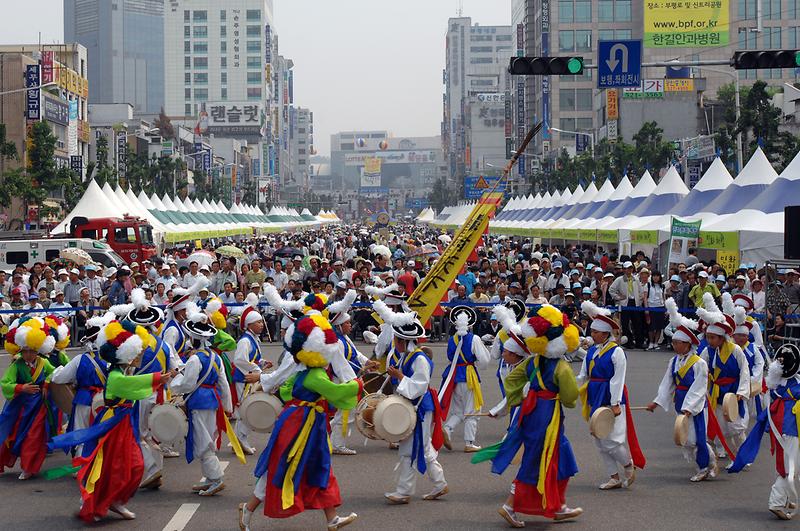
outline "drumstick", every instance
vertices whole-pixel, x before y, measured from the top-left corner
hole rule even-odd
[[[476,417],[491,416],[491,413],[485,412],[482,412],[478,413],[468,413],[463,416],[467,417]]]
[[[373,374],[373,377],[367,380],[364,380],[363,382],[366,386],[366,384],[378,379],[379,378],[386,375],[387,373],[385,370],[383,373],[375,374]]]
[[[648,407],[646,406],[632,406],[628,408],[632,411],[647,410],[648,410]]]

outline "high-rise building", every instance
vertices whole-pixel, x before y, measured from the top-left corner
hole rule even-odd
[[[627,0],[514,0],[511,16],[524,25],[524,56],[582,55],[593,63],[597,60],[597,40],[644,39],[646,2]],[[692,47],[644,46],[643,62],[664,62],[679,58],[684,60],[729,59],[735,50],[752,49],[791,49],[800,47],[800,4],[794,1],[781,2],[777,0],[722,0],[717,2],[726,13],[719,15],[728,22],[720,25],[728,33],[720,35],[720,41],[727,39],[728,44],[714,44],[713,40],[695,42]],[[543,120],[547,126],[593,134],[597,139],[610,135],[605,107],[605,92],[597,89],[596,71],[587,69],[582,76],[529,76],[525,81],[524,116],[528,125]],[[684,74],[696,78],[705,78],[705,93],[713,97],[719,87],[733,81],[733,76],[738,76],[743,85],[762,79],[775,86],[795,82],[800,75],[800,69],[782,69],[742,71],[726,70],[725,66],[691,68]],[[528,152],[535,154],[527,160],[528,172],[540,163],[547,165],[563,147],[576,149],[576,134],[549,132],[546,127],[535,139]],[[665,67],[650,67],[643,70],[642,79],[665,79]],[[676,30],[672,35],[680,37],[681,32]],[[658,100],[653,100],[651,105],[659,105]],[[624,100],[620,98],[620,106],[625,106]]]
[[[486,109],[490,116],[484,116],[481,110],[473,110],[483,105],[483,100],[504,94],[508,87],[509,77],[507,73],[508,61],[513,52],[512,26],[484,26],[473,24],[470,17],[449,18],[446,40],[446,66],[443,75],[445,90],[443,101],[442,141],[451,186],[459,186],[466,174],[481,171],[485,168],[497,165],[502,166],[505,161],[505,112],[502,116],[492,115],[493,109]],[[476,113],[484,126],[486,118],[492,122],[483,131],[468,131],[471,114]],[[487,134],[491,138],[482,138]]]
[[[168,0],[165,10],[165,108],[168,115],[189,120],[198,118],[204,107],[209,116],[209,127],[226,128],[216,133],[249,136],[259,136],[261,113],[270,97],[267,88],[269,72],[268,42],[273,24],[272,0]]]
[[[311,152],[313,145],[313,114],[309,109],[300,107],[290,109],[290,128],[289,143],[291,154],[291,169],[292,179],[296,184],[299,189],[306,191],[310,189],[309,171]]]
[[[64,41],[80,43],[87,49],[89,69],[88,76],[92,89],[92,100],[99,103],[131,103],[137,114],[156,114],[164,103],[164,0],[64,0]]]

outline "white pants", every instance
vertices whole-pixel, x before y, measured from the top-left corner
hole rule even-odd
[[[73,423],[73,431],[75,431],[87,428],[91,426],[90,418],[91,414],[91,406],[76,404],[74,408]],[[75,447],[76,455],[81,457],[83,446],[82,444]]]
[[[255,485],[253,494],[259,501],[264,502],[266,494],[266,490],[267,472],[263,476],[259,477]]]
[[[625,405],[620,405],[621,413],[615,417],[613,428],[610,434],[604,439],[593,438],[602,460],[606,468],[607,474],[610,476],[619,472],[619,468],[631,464],[631,456],[626,444],[627,440],[627,429]]]
[[[412,463],[413,434],[399,443],[399,454],[400,460],[397,467],[397,485],[394,494],[401,496],[412,496],[415,492],[418,471],[416,462]],[[438,452],[432,447],[431,440],[432,413],[428,412],[422,424],[424,452],[427,468],[427,475],[437,490],[444,488],[447,484],[442,467],[438,461]]]
[[[776,479],[771,489],[769,499],[769,508],[786,508],[790,502],[797,503],[797,498],[796,481],[798,473],[797,467],[800,448],[798,442],[798,438],[793,436],[783,435],[782,438],[784,450],[784,466],[788,477],[784,478],[779,475]]]
[[[163,455],[159,448],[152,442],[151,436],[148,425],[148,421],[151,410],[156,403],[155,393],[146,399],[139,401],[139,424],[140,438],[139,445],[142,453],[145,470],[142,479],[146,480],[158,472],[163,471]]]
[[[194,440],[193,448],[194,454],[194,458],[200,461],[203,474],[206,479],[213,482],[222,479],[223,472],[216,454],[216,438],[217,434],[216,421],[216,410],[203,410],[193,410],[191,414]]]
[[[344,411],[338,409],[331,423],[331,436],[330,434],[331,443],[334,448],[346,446],[346,439],[350,434],[352,425],[356,415],[355,409],[349,411],[346,436],[343,432]]]
[[[464,439],[467,444],[475,443],[477,431],[478,417],[474,416],[466,417],[465,414],[474,412],[474,395],[465,382],[461,382],[455,384],[447,419],[442,428],[450,435],[462,421],[464,424]]]
[[[251,448],[252,446],[248,439],[250,433],[250,429],[246,425],[239,416],[238,406],[235,413],[235,418],[237,419],[234,431],[240,443],[243,448]],[[241,382],[235,383],[236,387],[237,395],[241,401],[244,390],[246,384]]]
[[[735,453],[739,447],[745,440],[749,421],[749,411],[747,401],[744,401],[744,415],[741,419],[731,422],[726,421],[724,417],[721,405],[722,396],[720,402],[715,412],[723,434],[731,450]],[[721,443],[717,440],[717,449],[720,450],[722,449]]]
[[[684,458],[690,463],[694,465],[696,470],[699,471],[700,469],[696,462],[697,446],[696,434],[694,428],[692,416],[689,428],[687,440],[686,444],[681,447]],[[711,446],[706,439],[705,443],[708,449],[709,455],[709,463],[708,468],[713,469],[716,463],[716,455],[712,446]],[[700,414],[702,416],[707,431],[708,418],[706,408]]]

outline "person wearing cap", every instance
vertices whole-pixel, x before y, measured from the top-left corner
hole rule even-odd
[[[728,291],[726,284],[727,280],[725,276],[726,275],[720,274],[714,279],[717,288],[720,292],[720,293]]]
[[[583,404],[583,416],[587,422],[599,407],[610,407],[615,416],[613,428],[607,437],[601,439],[593,435],[594,441],[610,478],[599,486],[600,490],[610,490],[629,487],[635,480],[636,468],[644,468],[645,459],[639,446],[631,414],[626,384],[627,360],[626,355],[613,339],[614,334],[619,332],[620,328],[616,321],[612,319],[610,310],[603,309],[590,302],[584,302],[580,309],[591,319],[590,332],[594,344],[588,350],[577,379]],[[624,478],[620,477],[620,468],[624,473]]]
[[[246,306],[239,319],[239,327],[241,334],[232,358],[233,374],[232,378],[235,387],[231,388],[234,408],[238,415],[238,407],[242,400],[252,389],[252,384],[258,382],[263,368],[267,367],[267,361],[263,360],[260,348],[259,338],[264,329],[264,320],[258,309],[259,297],[251,292],[246,299]],[[240,418],[236,423],[236,435],[239,440],[246,455],[254,455],[255,449],[248,440],[250,430]]]
[[[647,407],[652,413],[658,406],[668,412],[672,409],[679,415],[684,415],[690,419],[687,441],[682,447],[684,457],[689,462],[695,464],[695,473],[690,478],[690,482],[697,482],[716,477],[718,472],[716,455],[707,438],[708,410],[707,392],[708,370],[707,362],[696,353],[699,342],[697,334],[699,323],[683,316],[678,312],[678,303],[672,297],[664,302],[673,328],[672,343],[675,354],[667,364],[667,368],[658,388],[657,395]]]
[[[31,293],[28,297],[27,302],[22,306],[22,310],[44,310],[43,306],[39,302],[39,296],[35,293]],[[29,312],[22,315],[34,315],[38,312]]]
[[[477,313],[472,307],[462,306],[451,309],[450,319],[455,328],[455,334],[449,338],[447,349],[448,364],[442,374],[442,383],[439,390],[438,396],[442,409],[442,416],[445,420],[443,427],[444,445],[452,451],[452,434],[459,423],[464,423],[464,453],[474,453],[482,448],[476,444],[478,417],[465,415],[480,412],[483,405],[483,397],[480,378],[477,371],[488,366],[490,359],[490,354],[482,340],[470,330],[478,322]]]
[[[697,273],[697,284],[690,289],[688,296],[689,300],[694,307],[699,309],[704,307],[704,293],[710,293],[715,300],[719,300],[721,293],[715,283],[709,281],[709,274],[705,271],[702,270]]]
[[[245,463],[238,441],[227,419],[233,412],[230,389],[221,357],[212,350],[210,344],[218,330],[210,323],[210,318],[192,302],[188,302],[185,309],[186,319],[181,324],[191,346],[182,372],[176,376],[171,385],[172,393],[179,395],[188,395],[185,402],[189,429],[186,438],[186,459],[189,464],[196,458],[200,461],[204,479],[193,485],[191,490],[202,496],[213,496],[225,488],[223,469],[217,456],[217,441],[224,430],[227,434],[241,463]]]
[[[61,310],[69,310],[73,308],[72,305],[65,302],[64,292],[58,289],[50,294],[51,302],[47,310],[52,314],[65,318],[69,318],[72,313],[68,311],[58,311]]]
[[[112,305],[117,305],[126,304],[128,297],[128,293],[126,289],[126,285],[130,272],[124,268],[122,268],[116,272],[116,279],[112,282],[108,292],[108,298]]]
[[[622,334],[628,337],[635,347],[643,349],[646,340],[644,326],[644,317],[643,313],[632,308],[642,307],[642,292],[639,280],[633,276],[634,269],[633,262],[626,261],[621,265],[625,272],[615,279],[607,290],[616,305],[626,307],[621,312],[621,324]]]
[[[70,432],[90,427],[94,416],[91,408],[95,395],[104,392],[107,378],[110,367],[107,361],[103,360],[98,354],[95,342],[102,326],[109,320],[105,317],[93,317],[86,322],[85,332],[80,340],[85,352],[74,357],[65,365],[55,368],[51,378],[51,384],[70,384],[75,386],[75,391],[66,432]],[[76,455],[82,455],[82,445],[78,445],[75,449]]]
[[[397,283],[403,286],[407,294],[413,293],[417,286],[419,285],[420,281],[419,275],[415,272],[416,261],[410,260],[405,265],[405,267],[401,274],[397,277]]]
[[[552,263],[553,273],[547,278],[546,291],[555,292],[560,284],[565,290],[569,290],[571,286],[569,278],[563,271],[563,264],[558,259]]]
[[[527,309],[525,304],[517,298],[495,306],[492,311],[492,318],[496,320],[500,327],[499,331],[495,334],[489,350],[491,359],[498,361],[498,367],[496,375],[501,393],[503,398],[497,405],[489,410],[489,415],[495,418],[504,414],[507,410],[506,405],[505,380],[514,368],[530,354],[519,336],[519,324],[524,321]],[[509,427],[515,423],[518,407],[514,407],[509,410]],[[538,286],[533,285],[530,287],[538,289]]]
[[[746,357],[740,347],[731,340],[735,325],[732,317],[727,317],[719,308],[710,293],[704,293],[703,306],[697,309],[697,316],[706,323],[705,334],[706,346],[700,354],[708,363],[710,375],[709,386],[710,404],[709,409],[715,413],[721,428],[721,436],[729,445],[733,455],[744,440],[749,418],[747,404],[750,394],[750,371]],[[724,418],[722,410],[723,397],[729,393],[735,394],[739,405],[739,419],[729,421]],[[716,455],[723,458],[725,454],[718,446]]]
[[[94,299],[98,299],[103,296],[103,281],[97,274],[97,267],[92,264],[87,264],[84,269],[86,277],[83,281],[85,287],[88,288],[90,298]]]
[[[169,290],[173,288],[173,286],[180,284],[179,283],[172,274],[170,266],[166,263],[163,263],[160,268],[160,275],[157,280],[155,284],[162,283],[165,285],[166,290]]]
[[[190,345],[186,336],[183,325],[186,320],[186,312],[188,305],[197,294],[202,286],[203,287],[207,282],[204,276],[203,279],[193,285],[191,289],[176,288],[171,291],[173,292],[172,299],[166,308],[164,324],[161,329],[161,337],[169,348],[183,361],[185,361],[186,356],[190,349]]]
[[[12,277],[12,282],[9,288],[9,292],[13,292],[14,289],[19,289],[22,300],[27,300],[29,296],[30,292],[27,284],[23,282],[23,277],[21,273],[14,273]]]
[[[750,289],[746,288],[746,283],[748,279],[742,274],[735,276],[735,284],[734,288],[730,290],[731,295],[735,295],[739,294],[744,295],[750,295]]]
[[[49,293],[56,289],[57,282],[54,277],[54,270],[48,266],[43,269],[43,278],[41,279],[36,287],[37,290],[44,288],[47,289],[48,294]]]

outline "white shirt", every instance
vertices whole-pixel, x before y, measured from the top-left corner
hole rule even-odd
[[[305,369],[305,365],[296,363],[289,352],[285,352],[282,360],[277,369],[271,372],[261,372],[260,379],[261,386],[264,391],[270,393],[274,392],[294,374]]]
[[[188,289],[192,287],[200,278],[204,276],[203,274],[199,272],[195,275],[193,275],[189,272],[182,278],[182,288]]]
[[[749,365],[745,356],[742,350],[739,346],[734,344],[734,346],[732,354],[736,359],[740,369],[739,380],[739,385],[735,394],[749,399],[750,391],[750,376]],[[709,370],[713,371],[714,367],[710,365],[709,357],[710,345],[699,355],[709,366]]]
[[[610,406],[616,406],[620,404],[623,396],[626,375],[627,361],[624,353],[621,347],[617,346],[603,356],[610,355],[614,369],[614,373],[609,382],[610,390]],[[588,366],[589,358],[588,356],[582,361],[581,370],[577,378],[577,382],[579,387],[589,380],[589,375]],[[597,345],[597,352],[601,352],[605,345]]]
[[[403,377],[399,382],[395,392],[411,401],[423,397],[428,390],[430,383],[430,374],[432,367],[424,355],[417,356],[412,365],[412,375]],[[409,353],[406,353],[401,361],[400,366],[404,364]]]
[[[688,411],[694,416],[702,412],[706,404],[708,366],[705,360],[701,358],[688,370],[694,371],[694,380],[687,392],[681,407],[681,411]],[[652,401],[668,412],[672,411],[674,407],[674,398],[675,386],[672,369],[674,359],[676,371],[683,367],[688,360],[692,352],[684,356],[673,356],[668,364],[664,375],[659,385],[657,397]]]
[[[200,360],[197,355],[191,355],[185,363],[183,372],[178,374],[171,382],[170,387],[173,393],[178,394],[184,394],[192,392],[198,387],[198,380],[203,376],[200,372],[202,367]],[[220,395],[222,402],[223,410],[227,412],[232,411],[232,402],[229,385],[225,373],[220,373],[217,378],[216,387]]]
[[[244,374],[252,373],[261,374],[261,367],[256,363],[250,362],[250,355],[252,342],[243,335],[237,343],[237,346],[233,356],[232,363],[237,368]],[[254,338],[253,334],[249,330],[244,332],[244,334],[248,335],[252,338]],[[258,338],[255,338],[256,345],[258,345]]]

